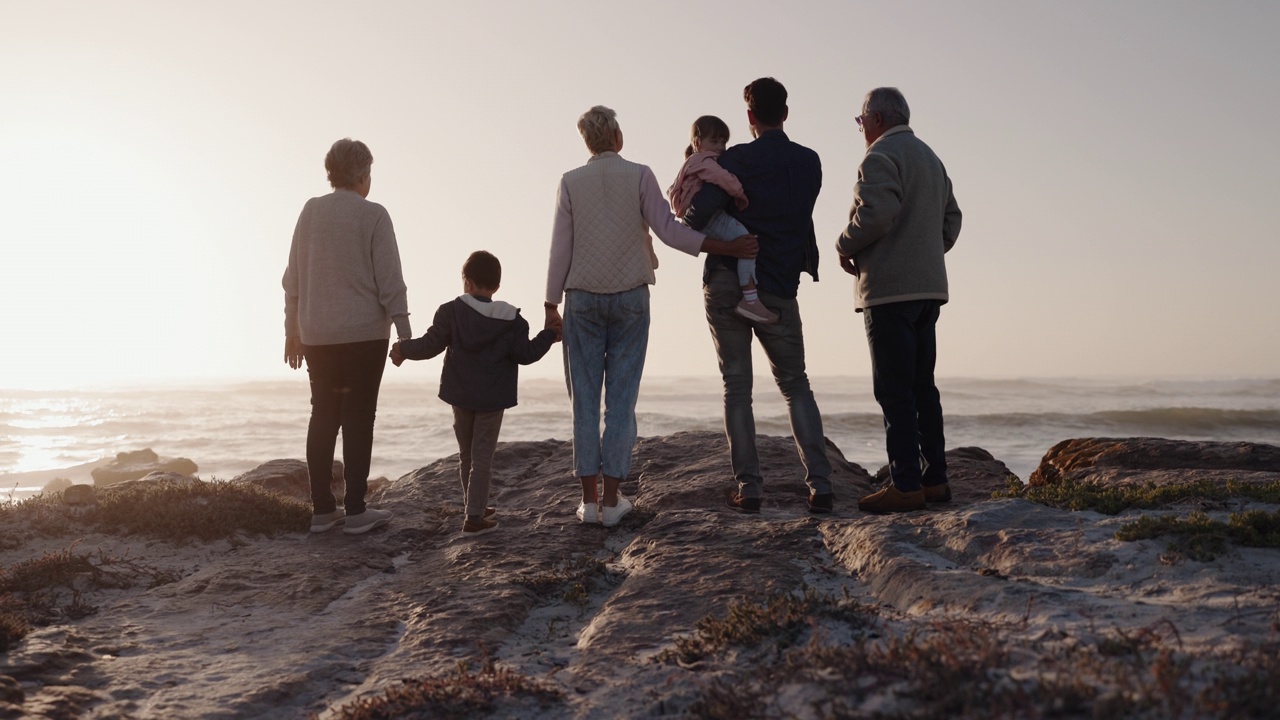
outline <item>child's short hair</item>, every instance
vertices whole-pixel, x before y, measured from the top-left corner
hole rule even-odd
[[[502,273],[501,265],[497,257],[486,251],[481,250],[472,253],[464,263],[462,272],[464,279],[469,280],[477,286],[491,289],[499,287]]]
[[[704,115],[695,120],[691,129],[691,139],[709,139],[722,138],[727,142],[730,137],[730,130],[726,123],[716,116]],[[692,143],[687,146],[685,153],[686,159],[692,155],[694,151]]]

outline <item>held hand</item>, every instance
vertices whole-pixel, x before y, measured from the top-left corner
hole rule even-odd
[[[859,276],[859,270],[854,259],[848,256],[840,255],[839,260],[840,267],[847,273],[856,277]]]
[[[284,353],[284,361],[293,369],[297,369],[302,366],[303,358],[302,344],[299,338],[286,338]]]
[[[389,357],[395,366],[399,368],[405,359],[401,347],[400,341],[396,341],[392,346],[389,355]]]
[[[558,342],[562,340],[563,336],[563,320],[559,312],[558,308],[545,307],[545,320],[544,329],[552,329],[555,333],[555,341]]]

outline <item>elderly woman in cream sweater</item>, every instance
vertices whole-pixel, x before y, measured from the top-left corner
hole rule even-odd
[[[285,361],[296,370],[305,358],[311,389],[311,415],[307,435],[306,452],[313,504],[312,532],[321,532],[342,524],[346,534],[360,534],[389,522],[390,512],[365,507],[377,399],[388,352],[390,326],[395,325],[399,339],[412,338],[397,242],[389,214],[383,206],[366,200],[370,191],[372,155],[364,143],[345,138],[334,143],[324,161],[333,192],[307,201],[296,224],[284,278],[286,331]],[[330,488],[336,437],[342,429],[346,510],[339,509]]]
[[[714,240],[677,222],[651,168],[622,159],[623,135],[613,110],[597,105],[578,118],[578,129],[592,155],[586,164],[564,174],[559,185],[551,246],[545,306],[548,326],[561,328],[567,381],[572,402],[575,472],[581,481],[582,497],[576,513],[581,522],[615,526],[633,505],[618,490],[619,482],[629,474],[637,433],[635,408],[647,350],[649,326],[649,285],[654,284],[657,264],[650,229],[667,245],[695,257],[699,252],[745,258],[754,257],[758,247],[753,235],[729,241]],[[603,434],[600,430],[602,391],[605,409]],[[597,491],[602,478],[603,496]],[[558,307],[564,301],[563,318]]]

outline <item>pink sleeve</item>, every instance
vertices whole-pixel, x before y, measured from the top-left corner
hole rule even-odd
[[[690,158],[687,173],[695,176],[703,183],[709,182],[722,188],[734,199],[737,209],[741,210],[747,207],[748,201],[740,181],[732,174],[719,165],[715,155],[708,153],[698,153]]]
[[[573,225],[570,200],[563,178],[557,192],[557,203],[554,220],[547,279],[546,301],[557,305],[562,302],[564,289],[571,263],[573,250]]]
[[[678,222],[672,214],[670,206],[665,198],[651,169],[642,165],[643,171],[640,188],[642,214],[646,222],[663,243],[678,250],[694,256],[699,254],[705,235],[694,230]]]

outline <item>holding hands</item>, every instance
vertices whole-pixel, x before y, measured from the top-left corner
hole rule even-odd
[[[397,340],[392,346],[389,355],[389,357],[395,366],[398,367],[403,363],[405,359],[401,347],[401,341]]]
[[[562,341],[562,335],[563,319],[558,310],[558,306],[548,302],[544,302],[545,318],[544,329],[550,329],[555,331],[555,341],[558,342]]]

